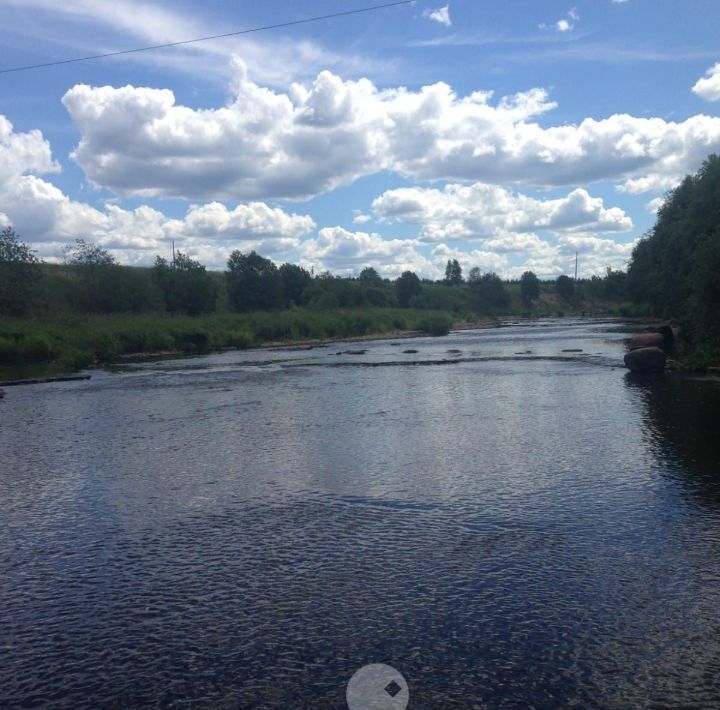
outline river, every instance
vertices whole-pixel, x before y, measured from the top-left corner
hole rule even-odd
[[[720,707],[720,436],[720,383],[668,373],[636,380],[622,366],[624,332],[613,321],[564,319],[517,323],[436,338],[339,344],[307,350],[256,350],[126,366],[114,372],[95,371],[90,381],[11,387],[0,404],[0,707],[344,708],[346,683],[357,669],[369,663],[389,663],[407,679],[411,708]]]

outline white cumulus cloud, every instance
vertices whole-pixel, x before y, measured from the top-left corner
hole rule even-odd
[[[53,184],[34,173],[49,173],[57,170],[49,145],[40,132],[16,133],[7,119],[0,115],[0,226],[12,225],[24,241],[30,242],[45,257],[59,257],[61,245],[73,239],[84,238],[94,241],[132,263],[148,262],[157,251],[166,250],[173,238],[181,248],[192,252],[214,246],[220,251],[231,246],[262,249],[266,254],[298,248],[301,238],[315,229],[315,222],[307,215],[293,214],[257,201],[229,208],[217,202],[189,206],[183,218],[173,218],[147,205],[128,210],[110,202],[100,208],[71,199]],[[219,257],[215,254],[212,262],[217,264]]]
[[[122,195],[179,197],[189,199],[253,200],[279,198],[304,199],[353,182],[356,178],[388,169],[417,180],[474,180],[490,183],[545,188],[614,179],[629,193],[667,189],[698,168],[708,153],[720,150],[720,117],[697,115],[680,122],[618,114],[601,119],[586,118],[575,124],[541,126],[536,120],[556,107],[544,89],[534,89],[494,101],[491,92],[475,92],[462,98],[442,82],[413,91],[403,88],[379,90],[370,80],[345,81],[330,72],[321,72],[310,86],[294,84],[286,94],[253,83],[239,69],[233,101],[218,109],[195,109],[177,104],[172,91],[130,86],[117,88],[76,85],[62,99],[82,137],[73,155],[91,182]]]
[[[692,88],[692,91],[701,98],[710,101],[716,101],[720,100],[720,63],[718,63],[706,71],[705,77],[700,78]]]
[[[373,202],[373,210],[379,219],[420,225],[420,240],[426,242],[493,240],[507,249],[511,243],[523,244],[528,234],[538,230],[547,230],[559,233],[574,231],[621,232],[632,229],[632,220],[619,208],[605,208],[602,198],[594,198],[585,189],[577,188],[563,198],[542,200],[484,183],[470,185],[448,184],[442,190],[431,188],[401,188],[387,191]]]
[[[23,133],[15,132],[11,123],[5,116],[0,115],[0,190],[8,183],[23,175],[30,173],[46,173],[59,171],[59,167],[53,159],[50,144],[37,129]]]
[[[434,275],[436,271],[434,265],[425,257],[417,251],[417,245],[413,240],[395,239],[385,239],[377,233],[353,232],[338,226],[320,229],[316,238],[307,239],[299,246],[300,262],[308,268],[313,267],[316,273],[322,270],[329,270],[335,274],[346,275],[358,274],[365,266],[371,266],[387,277],[395,277],[408,270],[429,276]]]

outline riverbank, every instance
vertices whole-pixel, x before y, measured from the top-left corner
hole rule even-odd
[[[445,335],[451,330],[492,328],[501,324],[498,317],[476,318],[445,311],[376,308],[321,311],[302,309],[244,314],[224,313],[194,317],[153,314],[110,316],[87,316],[65,315],[44,319],[0,319],[0,380],[5,381],[59,376],[87,368],[216,352],[254,348],[283,349],[310,349],[339,342],[364,342],[381,339],[399,340],[428,335]],[[645,317],[621,318],[630,331],[657,324],[658,320]],[[694,371],[706,369],[706,365],[678,358],[676,369]],[[524,316],[508,315],[514,323],[526,321]]]
[[[407,337],[413,334],[445,335],[454,324],[453,313],[412,309],[339,309],[322,311],[297,308],[282,311],[243,313],[218,313],[195,317],[158,314],[91,316],[61,314],[51,318],[0,318],[0,379],[26,378],[71,371],[127,360],[207,353],[215,351],[300,344],[380,337]]]

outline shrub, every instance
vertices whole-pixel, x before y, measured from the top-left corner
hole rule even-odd
[[[75,349],[70,349],[63,354],[59,362],[64,369],[77,370],[85,368],[92,364],[94,358],[92,354],[86,351]]]
[[[16,342],[7,338],[0,338],[0,365],[10,365],[17,364],[20,360],[20,350]]]
[[[90,353],[92,357],[102,362],[107,362],[116,358],[121,349],[120,343],[112,334],[105,332],[88,333],[80,338],[78,349]]]
[[[212,351],[212,344],[210,335],[206,331],[199,329],[192,329],[187,331],[176,333],[175,337],[175,341],[178,348],[186,352],[206,353]]]
[[[53,359],[55,353],[49,339],[43,335],[36,334],[28,337],[23,341],[21,349],[21,355],[23,360],[29,362],[41,362]]]
[[[448,334],[452,325],[452,321],[447,317],[443,315],[433,315],[431,314],[421,319],[418,325],[418,329],[433,336],[443,336]]]
[[[240,349],[246,349],[252,347],[254,344],[254,338],[249,332],[245,331],[235,330],[227,333],[226,338],[226,344],[229,346]]]

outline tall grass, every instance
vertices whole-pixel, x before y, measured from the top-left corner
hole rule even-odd
[[[41,362],[55,362],[69,369],[81,368],[94,363],[107,363],[129,354],[159,354],[171,352],[201,353],[228,348],[249,348],[267,342],[302,341],[312,339],[333,339],[384,333],[394,330],[416,330],[436,335],[447,334],[452,323],[451,314],[440,311],[383,308],[331,310],[327,311],[293,308],[285,311],[242,313],[215,313],[192,317],[160,314],[94,315],[58,314],[52,317],[27,319],[13,318],[0,318],[0,365],[18,365]]]

